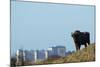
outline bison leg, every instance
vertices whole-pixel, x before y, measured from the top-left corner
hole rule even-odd
[[[85,49],[87,46],[87,42],[85,45]]]
[[[80,44],[76,44],[76,49],[77,51],[80,50]]]
[[[90,39],[88,42],[88,45],[90,45]]]
[[[82,45],[79,45],[79,51],[81,46]]]
[[[87,44],[90,45],[90,40],[89,37],[86,41]]]

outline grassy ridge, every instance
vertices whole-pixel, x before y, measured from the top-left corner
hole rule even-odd
[[[82,62],[95,61],[95,46],[96,45],[92,44],[90,45],[86,48],[84,48],[81,50],[76,52],[71,55],[64,58],[63,58],[65,62]]]
[[[62,63],[66,63],[79,62],[84,62],[95,61],[95,45],[94,44],[90,44],[87,48],[84,48],[68,56],[62,58],[50,59],[40,62],[35,63],[38,64],[57,64],[60,63],[58,64]]]

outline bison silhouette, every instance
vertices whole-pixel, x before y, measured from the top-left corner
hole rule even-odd
[[[80,50],[81,45],[84,45],[86,48],[88,44],[89,46],[90,42],[90,33],[88,32],[81,32],[78,30],[77,30],[73,33],[71,33],[71,35],[74,41],[76,48],[76,50]]]

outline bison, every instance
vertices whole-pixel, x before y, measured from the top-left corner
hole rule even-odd
[[[90,42],[90,33],[88,32],[81,32],[78,30],[77,30],[73,33],[71,33],[71,35],[73,38],[76,48],[76,50],[80,50],[81,45],[84,45],[86,48],[88,44],[89,46]]]

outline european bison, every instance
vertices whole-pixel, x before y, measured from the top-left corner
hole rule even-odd
[[[73,33],[71,33],[71,35],[73,38],[76,48],[76,50],[80,50],[81,45],[84,45],[86,48],[88,43],[89,46],[90,42],[90,36],[89,32],[81,32],[78,30],[77,30]]]

